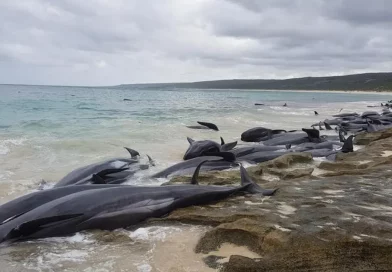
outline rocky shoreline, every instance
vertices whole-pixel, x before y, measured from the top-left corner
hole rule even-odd
[[[196,206],[176,210],[165,218],[151,220],[157,222],[177,222],[200,225],[207,225],[213,227],[200,238],[195,247],[195,252],[206,254],[204,261],[208,266],[225,272],[250,271],[372,271],[377,270],[392,271],[392,232],[392,171],[390,167],[392,160],[392,129],[370,133],[356,135],[356,144],[365,146],[355,152],[337,155],[336,162],[314,161],[309,153],[291,153],[247,169],[249,173],[255,181],[265,187],[279,187],[278,191],[273,198],[256,196],[236,196],[212,205]],[[200,174],[200,184],[230,185],[239,183],[240,178],[238,171],[221,171]],[[221,246],[227,243],[246,247],[260,257],[253,258],[233,254],[228,260],[214,254]],[[189,177],[175,177],[169,183],[189,183]]]

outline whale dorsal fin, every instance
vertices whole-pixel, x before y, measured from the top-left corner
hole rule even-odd
[[[278,190],[276,189],[263,189],[257,184],[252,180],[245,168],[241,165],[240,166],[241,182],[241,186],[242,186],[246,187],[246,191],[253,194],[261,193],[262,194],[265,196],[272,196]]]
[[[226,144],[225,143],[224,139],[221,137],[220,136],[221,144],[222,145]]]
[[[130,154],[132,158],[137,158],[135,157],[140,156],[139,152],[130,148],[126,147],[124,147]]]
[[[196,141],[192,139],[193,138],[187,137],[187,140],[189,144],[193,144],[192,143]]]
[[[332,128],[328,123],[324,122],[324,125],[327,130],[332,130]]]
[[[148,158],[149,162],[151,166],[155,166],[156,165],[154,160],[147,154],[146,155]]]
[[[229,143],[228,143],[221,146],[221,150],[223,151],[227,151],[231,150],[237,145],[237,141]]]
[[[204,160],[206,161],[202,161],[196,168],[194,172],[191,180],[191,184],[195,185],[199,185],[198,178],[200,170],[203,164],[209,161],[210,160]]]

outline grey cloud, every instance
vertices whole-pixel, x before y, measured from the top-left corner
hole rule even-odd
[[[188,81],[255,77],[259,78],[301,76],[392,70],[392,1],[382,0],[206,0],[148,0],[144,1],[132,0],[92,1],[64,0],[53,1],[45,0],[1,0],[0,5],[0,38],[0,83],[62,84],[69,85],[105,85],[127,83]]]
[[[392,1],[386,0],[375,0],[371,1],[363,0],[341,0],[339,1],[331,1],[331,4],[327,4],[325,7],[326,15],[332,18],[339,20],[346,21],[354,25],[378,24],[384,24],[391,25],[392,21]]]

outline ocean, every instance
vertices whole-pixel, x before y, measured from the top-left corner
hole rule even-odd
[[[179,89],[163,88],[147,89],[142,86],[124,87],[67,87],[0,85],[0,203],[36,189],[42,180],[53,183],[75,168],[113,157],[128,157],[124,145],[139,151],[143,160],[147,160],[146,153],[154,159],[156,166],[139,173],[129,184],[138,184],[144,175],[149,175],[180,161],[188,145],[186,136],[199,140],[208,139],[219,141],[220,135],[227,141],[239,140],[242,132],[252,127],[261,126],[276,129],[301,129],[340,112],[361,112],[375,109],[366,107],[390,100],[390,95],[375,93],[345,92],[318,92],[219,90]],[[66,238],[48,239],[0,249],[0,265],[9,267],[8,271],[97,271],[91,266],[98,261],[96,240],[88,233]],[[170,237],[173,227],[163,228],[145,228],[125,234],[132,240],[130,248],[125,249],[119,244],[104,245],[113,255],[114,260],[106,256],[102,260],[102,271],[113,271],[113,265],[118,265],[118,257],[125,263],[120,271],[157,271],[153,248],[160,247],[148,235]],[[185,125],[197,125],[197,121],[213,122],[219,127],[219,131],[189,129]],[[189,226],[180,226],[178,231],[186,237],[191,232],[200,233],[200,229]],[[160,184],[165,180],[149,180],[149,184]],[[134,246],[135,237],[146,242]],[[190,263],[186,271],[195,271]],[[178,247],[185,247],[189,241],[185,241]],[[144,254],[146,250],[151,253],[147,259]],[[166,259],[159,256],[161,263]],[[254,106],[261,102],[264,106]],[[128,254],[134,258],[126,259]],[[316,117],[314,111],[320,114]]]

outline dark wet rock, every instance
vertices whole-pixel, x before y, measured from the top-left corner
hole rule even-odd
[[[338,154],[336,162],[321,162],[317,170],[322,172],[314,176],[310,175],[313,171],[311,154],[291,153],[271,161],[247,168],[253,179],[263,187],[278,187],[279,189],[273,197],[263,197],[255,195],[239,195],[208,205],[191,207],[177,210],[159,221],[177,222],[212,226],[199,241],[195,248],[196,252],[208,254],[212,251],[218,251],[222,245],[228,243],[245,247],[262,257],[254,259],[241,256],[241,252],[237,252],[227,260],[209,258],[211,264],[220,262],[222,271],[356,271],[389,270],[392,266],[392,216],[392,171],[389,167],[392,163],[392,137],[371,142],[360,150],[346,154]],[[207,184],[238,184],[240,180],[238,170],[201,174],[201,181]],[[281,178],[277,181],[268,181],[267,173]],[[189,182],[189,178],[177,178],[177,182]]]
[[[296,153],[292,153],[286,154],[270,161],[262,163],[257,166],[260,168],[287,168],[300,163],[308,163],[313,161],[312,155],[309,153]]]
[[[98,241],[104,243],[128,243],[133,241],[127,234],[127,233],[119,231],[111,231],[95,230],[97,231],[92,231],[93,237]]]
[[[228,263],[224,265],[223,266],[221,270],[223,272],[240,272],[244,271],[249,272],[257,272],[262,271],[264,270],[260,270],[260,266],[257,264],[262,260],[260,259],[254,259],[238,255],[232,255],[230,258]]]
[[[229,185],[238,184],[240,181],[240,177],[237,172],[239,171],[210,171],[212,172],[208,172],[200,173],[198,180],[200,184],[207,185]],[[177,176],[172,178],[169,182],[164,183],[163,185],[180,184],[185,184],[190,182],[190,176]]]
[[[354,144],[359,145],[367,145],[372,142],[379,140],[388,138],[392,137],[392,129],[388,129],[384,130],[370,133],[361,133],[356,136],[354,142]]]
[[[225,258],[224,257],[212,255],[209,255],[205,257],[204,256],[203,260],[207,266],[211,268],[216,269],[220,268],[222,266],[220,262],[218,262]]]
[[[310,177],[314,170],[314,168],[309,168],[289,169],[288,170],[276,169],[272,168],[265,171],[269,173],[270,174],[275,175],[281,178],[282,179],[293,179],[305,177]]]
[[[233,222],[243,218],[246,218],[254,220],[261,220],[264,218],[260,215],[254,214],[247,212],[245,208],[241,211],[232,206],[232,202],[228,202],[224,205],[213,205],[201,207],[192,207],[185,209],[181,209],[173,211],[168,217],[161,219],[156,219],[156,221],[169,221],[180,222],[186,224],[192,224],[203,225],[216,226],[225,223]],[[217,213],[216,208],[223,208],[221,213]],[[230,206],[234,209],[232,211],[228,210]]]
[[[390,271],[392,262],[389,257],[392,249],[390,245],[385,245],[378,243],[357,241],[343,237],[336,237],[342,240],[326,241],[318,240],[317,237],[307,237],[297,237],[289,242],[287,247],[278,252],[275,252],[267,257],[254,259],[236,255],[230,257],[229,262],[223,265],[222,271],[226,272],[271,271],[368,271]]]
[[[264,250],[262,246],[264,238],[268,235],[269,232],[273,231],[273,228],[264,226],[257,221],[245,218],[229,223],[222,224],[213,229],[214,230],[209,231],[201,238],[196,246],[195,251],[198,253],[209,253],[207,252],[218,250],[220,246],[224,243],[230,243],[241,246],[247,246],[251,250],[257,253],[261,254]]]

